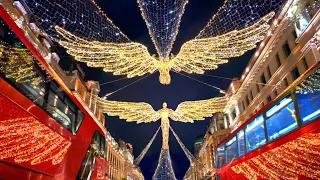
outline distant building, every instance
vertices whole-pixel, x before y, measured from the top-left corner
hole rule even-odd
[[[195,156],[197,161],[193,164],[190,167],[186,173],[184,179],[188,180],[209,179],[214,176],[215,164],[215,150],[219,142],[224,138],[230,133],[228,117],[225,113],[214,113],[211,119],[209,126],[205,135],[204,136],[200,136],[196,139],[195,144]]]
[[[120,180],[124,179],[131,180],[144,180],[143,174],[142,173],[139,168],[134,166],[133,163],[134,157],[132,153],[132,149],[133,149],[132,145],[127,143],[120,139],[117,143],[112,137],[109,132],[107,135],[107,159],[109,163],[108,170],[109,179],[112,180]]]
[[[199,135],[196,139],[194,145],[195,149],[194,154],[195,157],[197,157],[201,148],[203,139],[203,135]]]

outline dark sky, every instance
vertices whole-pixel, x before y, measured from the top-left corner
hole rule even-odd
[[[160,74],[156,73],[137,83],[110,96],[108,100],[142,102],[146,102],[150,104],[157,110],[161,108],[164,101],[168,103],[168,108],[175,109],[179,103],[189,100],[197,100],[215,97],[218,91],[210,87],[177,74],[171,72],[172,81],[170,85],[165,86],[160,84],[158,78]],[[113,22],[116,25],[133,41],[141,43],[147,46],[150,53],[156,53],[136,0],[100,0],[98,3]],[[186,7],[177,38],[173,47],[173,53],[176,54],[183,43],[195,37],[223,3],[223,0],[190,0]],[[116,117],[107,117],[107,125],[112,134],[116,139],[120,138],[125,141],[133,144],[135,157],[137,157],[156,131],[160,124],[160,122],[149,124],[142,124],[128,123]],[[194,151],[194,142],[197,136],[206,132],[209,121],[209,120],[187,124],[175,122],[171,122],[171,125],[187,148],[193,153]],[[239,58],[232,59],[228,64],[221,65],[217,70],[205,73],[212,75],[217,75],[227,77],[239,77],[247,64],[252,54],[252,51]],[[156,168],[161,146],[161,133],[159,133],[149,151],[139,165],[144,175],[146,180],[150,180]],[[178,179],[182,179],[189,166],[189,162],[172,134],[170,134],[170,149],[171,157],[175,173]],[[86,74],[86,80],[96,80],[102,83],[122,78],[124,76],[113,76],[104,72],[100,69],[88,68],[84,65],[82,65]],[[100,95],[104,95],[120,88],[140,78],[133,78],[102,86]],[[221,88],[226,89],[231,81],[224,80],[193,74],[192,77]]]

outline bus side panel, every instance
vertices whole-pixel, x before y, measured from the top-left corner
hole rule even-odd
[[[93,119],[92,119],[88,113],[85,113],[85,118],[83,122],[80,127],[79,131],[77,132],[76,136],[74,136],[71,142],[71,145],[64,159],[61,163],[59,167],[55,176],[55,179],[76,179],[79,169],[80,171],[81,164],[84,158],[88,148],[91,142],[92,137],[95,131],[100,129]],[[102,132],[101,129],[100,132]]]
[[[22,169],[21,167],[17,167],[5,164],[5,163],[0,162],[0,169],[1,179],[6,179],[11,180],[9,179],[16,180],[14,179],[21,180],[26,180],[35,179],[40,180],[38,179],[45,180],[53,180],[53,177],[48,175],[43,174],[31,171],[26,169]]]

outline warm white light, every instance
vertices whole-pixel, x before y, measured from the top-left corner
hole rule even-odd
[[[248,73],[250,69],[248,66],[246,69],[246,73]]]

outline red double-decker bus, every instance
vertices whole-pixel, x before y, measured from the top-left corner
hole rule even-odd
[[[319,62],[294,82],[280,95],[274,100],[265,106],[222,141],[217,147],[216,154],[216,179],[304,179],[320,179],[320,173],[319,169],[320,155],[320,88],[319,84],[320,78],[320,65]]]
[[[14,1],[8,0],[0,3],[0,14],[1,18],[0,29],[0,179],[107,179],[106,142],[106,129],[93,119],[92,115],[74,95],[57,72],[47,63],[54,59],[50,55],[52,50],[45,47],[45,38],[32,27],[31,18],[27,16],[14,5]]]

